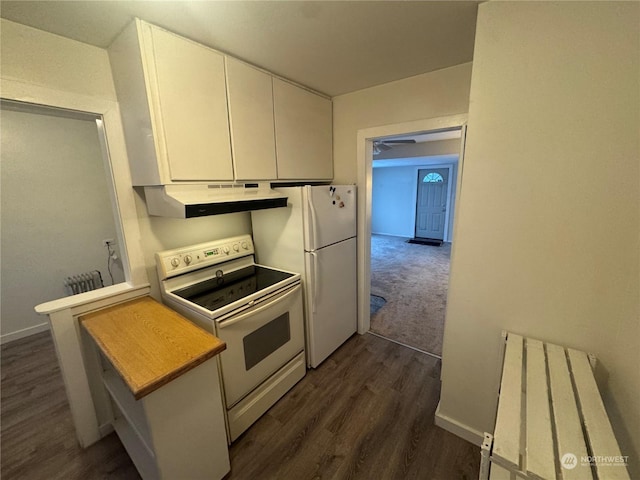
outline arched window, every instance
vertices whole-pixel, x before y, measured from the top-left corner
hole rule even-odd
[[[444,180],[441,174],[435,172],[431,172],[424,176],[423,180],[421,180],[425,183],[434,183],[443,182]]]

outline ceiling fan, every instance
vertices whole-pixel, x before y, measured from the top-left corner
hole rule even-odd
[[[392,146],[396,145],[407,144],[415,144],[417,140],[411,139],[393,140],[373,140],[373,154],[377,155],[385,151],[392,149]]]

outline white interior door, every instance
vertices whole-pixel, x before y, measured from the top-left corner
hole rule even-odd
[[[432,169],[420,169],[418,172],[418,188],[416,207],[416,218],[415,237],[420,238],[426,238],[444,240],[445,222],[447,217],[448,199],[449,169],[445,168],[434,168]]]

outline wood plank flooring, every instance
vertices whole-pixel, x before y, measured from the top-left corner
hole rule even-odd
[[[77,479],[110,478],[134,479],[140,477],[117,437],[113,433],[84,451],[77,443],[70,411],[51,336],[48,331],[3,345],[1,351],[0,434],[1,460],[0,475],[3,480],[16,479]]]
[[[469,479],[478,477],[480,449],[433,425],[433,418],[439,395],[439,360],[371,335],[355,335],[317,369],[309,371],[306,377],[233,444],[230,451],[232,471],[225,479],[277,480],[320,479]],[[50,335],[46,332],[2,346],[1,437],[1,475],[3,479],[49,479],[140,478],[115,434],[110,435],[85,451],[77,445],[67,402]]]

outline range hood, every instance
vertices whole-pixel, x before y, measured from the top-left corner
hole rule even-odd
[[[148,214],[156,216],[183,218],[189,218],[272,208],[283,207],[287,206],[287,197],[271,189],[269,183],[248,183],[246,184],[197,184],[189,185],[179,184],[144,187]]]

